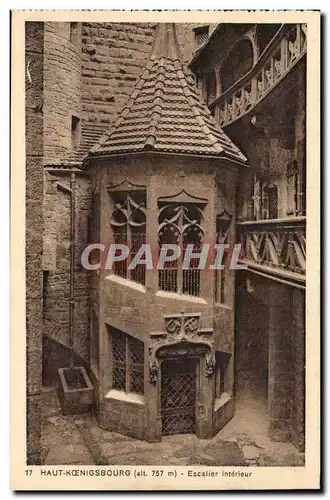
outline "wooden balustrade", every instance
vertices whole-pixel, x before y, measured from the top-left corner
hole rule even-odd
[[[305,279],[306,265],[306,217],[292,217],[294,218],[272,220],[252,221],[237,223],[238,233],[238,241],[241,245],[240,262],[245,264],[251,269],[258,270],[263,274],[273,275],[281,276],[283,280],[294,283],[304,283]]]
[[[241,117],[247,113],[266,96],[273,87],[278,84],[306,53],[307,45],[307,24],[302,24],[290,25],[284,24],[279,30],[264,51],[259,59],[254,66],[249,72],[213,101],[210,105],[211,111],[219,117],[219,123],[223,127]]]

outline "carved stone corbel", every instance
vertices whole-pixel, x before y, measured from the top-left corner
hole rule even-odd
[[[158,376],[159,368],[157,361],[154,359],[149,362],[149,380],[151,384],[156,384],[158,380]]]

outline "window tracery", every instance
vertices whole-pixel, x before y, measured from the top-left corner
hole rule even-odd
[[[145,264],[138,264],[134,269],[128,270],[129,264],[134,258],[139,249],[146,241],[146,197],[144,189],[143,191],[117,191],[111,193],[114,209],[110,219],[110,223],[113,233],[114,243],[126,245],[129,247],[129,257],[123,261],[115,262],[114,273],[122,277],[130,279],[139,283],[145,284]]]
[[[174,197],[159,199],[158,232],[158,240],[160,249],[163,245],[178,245],[181,249],[181,256],[177,259],[170,262],[165,262],[164,269],[159,269],[159,288],[160,290],[186,294],[196,296],[200,296],[200,269],[198,269],[199,260],[198,257],[194,258],[194,254],[200,252],[204,236],[203,225],[203,208],[206,204],[206,200],[192,197],[187,193],[183,191]],[[186,252],[193,253],[190,260],[189,269],[182,269],[182,263],[185,257]]]

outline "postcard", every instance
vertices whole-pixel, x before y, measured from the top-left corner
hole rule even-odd
[[[15,490],[177,490],[319,490],[320,484],[320,11],[46,11],[12,11],[11,210],[11,488]]]

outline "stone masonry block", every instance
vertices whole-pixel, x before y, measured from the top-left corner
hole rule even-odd
[[[27,21],[25,24],[25,48],[26,52],[35,52],[42,54],[43,50],[44,23],[35,21],[31,22]]]

